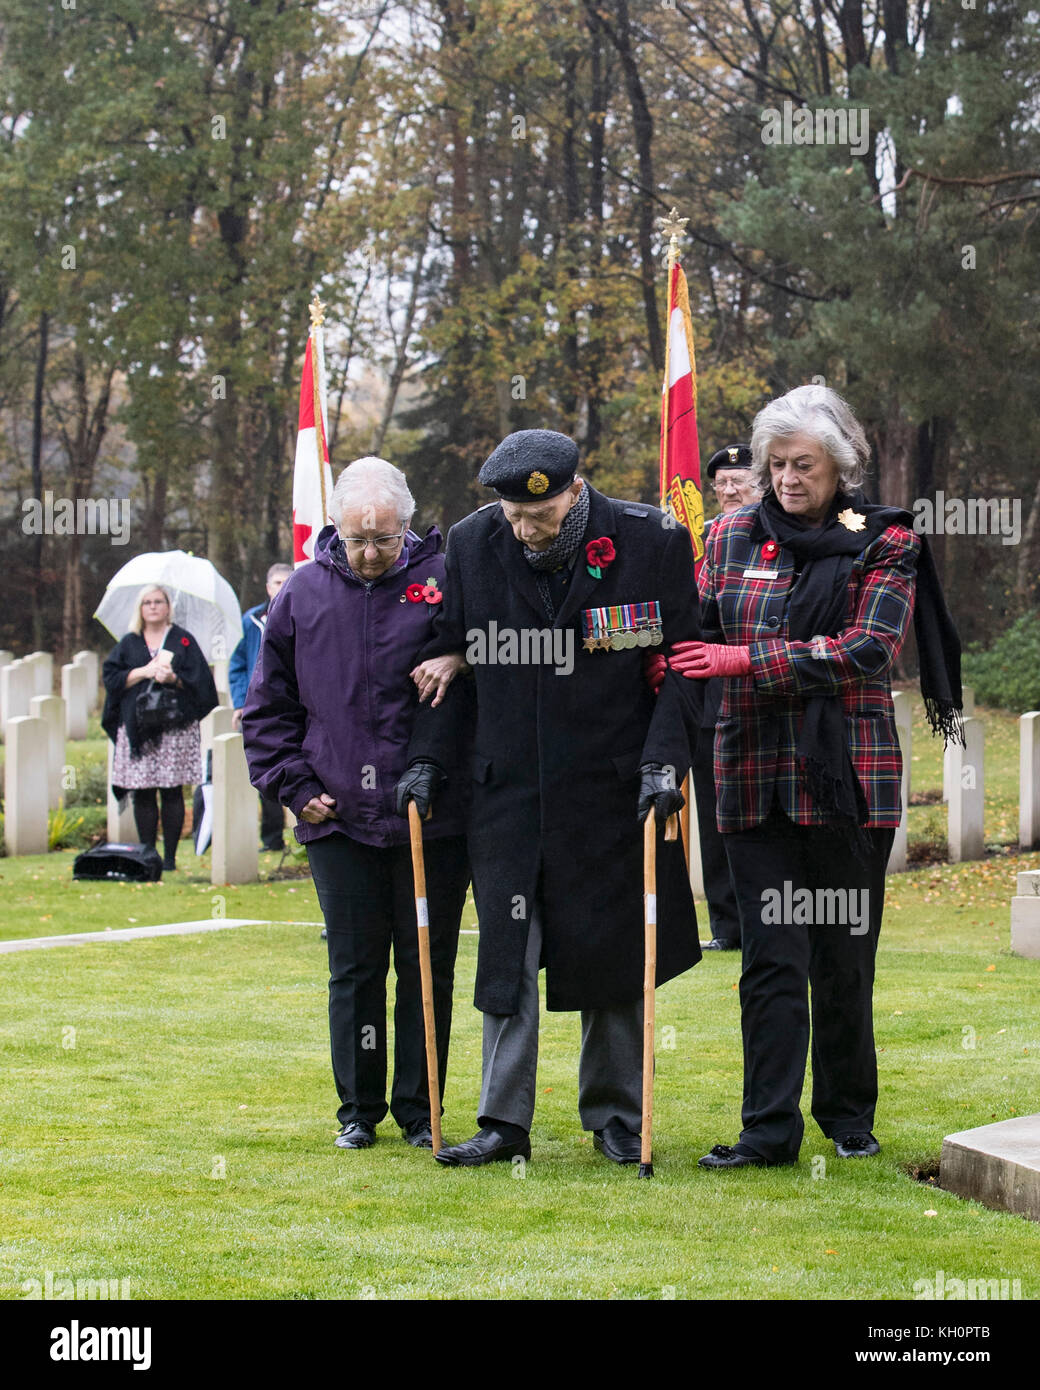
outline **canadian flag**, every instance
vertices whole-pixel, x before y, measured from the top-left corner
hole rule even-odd
[[[666,350],[666,369],[662,400],[660,462],[660,505],[689,530],[692,539],[696,568],[698,572],[704,556],[703,529],[703,505],[696,411],[696,367],[687,282],[677,257],[670,268],[668,336]]]
[[[293,513],[293,547],[294,565],[298,567],[314,558],[314,542],[321,528],[328,523],[327,507],[333,491],[332,474],[328,456],[324,392],[318,390],[324,374],[320,339],[315,353],[314,333],[307,340],[300,394],[298,431],[295,456],[292,505]]]

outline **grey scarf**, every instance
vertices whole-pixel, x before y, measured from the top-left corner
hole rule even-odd
[[[558,535],[544,551],[532,551],[527,546],[523,547],[524,558],[534,571],[537,584],[545,613],[550,622],[554,621],[556,609],[553,602],[549,574],[556,572],[571,564],[578,550],[588,523],[590,500],[588,486],[584,483],[577,500],[565,516]]]

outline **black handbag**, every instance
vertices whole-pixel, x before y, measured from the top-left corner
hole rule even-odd
[[[153,679],[138,693],[135,711],[139,743],[156,739],[183,722],[179,701],[176,692],[172,687],[159,684]]]
[[[109,842],[95,847],[78,855],[73,864],[73,880],[108,880],[145,882],[159,881],[162,874],[162,860],[154,847]]]

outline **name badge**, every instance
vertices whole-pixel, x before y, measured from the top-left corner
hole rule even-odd
[[[777,569],[764,569],[748,568],[743,571],[743,577],[748,578],[768,580],[776,579],[779,575],[780,571]]]

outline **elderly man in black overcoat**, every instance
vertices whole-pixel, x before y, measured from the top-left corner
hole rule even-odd
[[[500,498],[453,526],[447,544],[443,617],[424,658],[458,652],[474,669],[476,725],[470,766],[456,765],[458,720],[472,703],[451,696],[420,708],[398,797],[425,812],[446,776],[471,778],[472,806],[468,835],[480,934],[475,1003],[485,1014],[479,1132],[471,1141],[440,1150],[440,1163],[465,1167],[530,1155],[538,1034],[538,971],[545,966],[547,1009],[582,1012],[579,1114],[599,1150],[618,1163],[638,1163],[640,1153],[643,953],[642,822],[650,812],[657,818],[658,984],[682,973],[701,958],[695,914],[681,842],[663,840],[664,819],[682,805],[681,785],[700,718],[700,682],[684,682],[669,670],[656,697],[644,677],[644,655],[699,636],[699,609],[690,536],[673,519],[652,506],[610,499],[576,476],[579,449],[571,439],[550,430],[527,430],[510,435],[497,447],[478,475]]]

